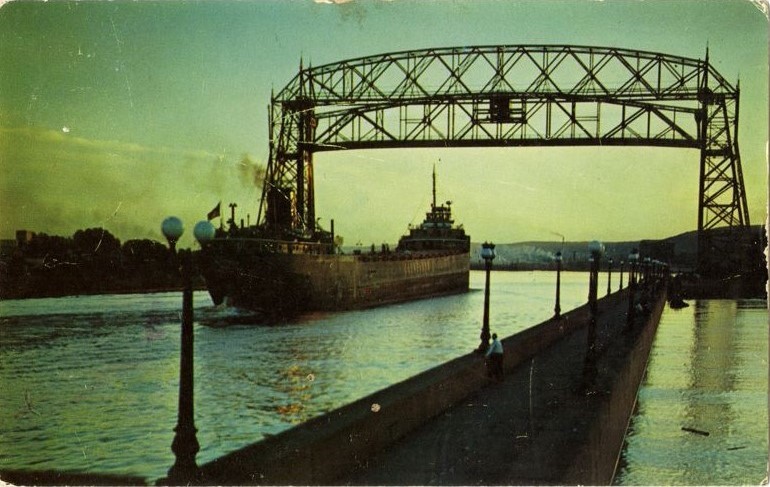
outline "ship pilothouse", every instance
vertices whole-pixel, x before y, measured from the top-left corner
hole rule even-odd
[[[410,233],[400,239],[397,249],[399,251],[432,251],[455,252],[469,252],[470,246],[470,238],[461,226],[454,226],[454,221],[451,212],[451,201],[447,201],[444,205],[436,205],[436,174],[434,166],[433,175],[433,185],[431,210],[427,212],[424,221],[417,227],[410,228]]]

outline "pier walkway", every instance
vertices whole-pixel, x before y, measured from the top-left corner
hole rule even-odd
[[[361,467],[333,483],[340,485],[476,485],[609,484],[614,474],[614,461],[608,468],[595,465],[604,447],[616,460],[622,445],[622,433],[615,441],[605,432],[597,432],[597,423],[601,423],[601,429],[612,428],[625,430],[649,351],[649,345],[640,352],[634,345],[640,336],[651,342],[663,302],[659,300],[650,317],[640,315],[632,332],[625,332],[627,301],[619,294],[605,299],[597,323],[597,339],[599,354],[594,385],[586,390],[583,386],[583,370],[587,339],[587,328],[581,328],[508,373],[503,381],[481,389],[384,451],[365,462]],[[642,362],[630,379],[635,382],[622,393],[615,389],[622,373],[629,360]],[[625,402],[628,414],[618,414],[618,401]],[[610,416],[614,417],[615,425],[605,424]],[[588,444],[593,434],[595,444]]]

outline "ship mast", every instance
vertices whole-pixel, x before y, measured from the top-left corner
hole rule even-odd
[[[435,162],[433,166],[432,183],[432,209],[436,207],[436,166]]]

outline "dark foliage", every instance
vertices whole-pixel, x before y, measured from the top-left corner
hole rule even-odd
[[[124,244],[108,231],[101,228],[90,228],[76,231],[72,237],[51,236],[41,233],[34,236],[11,255],[0,260],[0,298],[22,298],[101,293],[143,292],[178,288],[179,284],[178,268],[167,247],[159,242],[145,239],[128,241]]]

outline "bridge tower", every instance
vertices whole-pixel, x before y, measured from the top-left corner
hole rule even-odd
[[[702,81],[699,92],[700,111],[696,114],[699,123],[700,157],[698,225],[698,268],[701,273],[723,275],[747,265],[742,260],[751,253],[745,247],[751,245],[752,234],[749,230],[750,223],[738,143],[739,101],[739,83],[734,90],[716,92],[711,89],[709,83],[709,54],[707,48]]]
[[[280,100],[272,95],[269,109],[270,143],[270,151],[262,198],[260,204],[259,215],[265,214],[264,222],[266,229],[277,237],[298,236],[313,239],[316,230],[315,217],[313,167],[313,149],[317,123],[314,110],[315,106],[311,85],[305,81],[308,72],[300,64],[298,95],[290,99]]]

